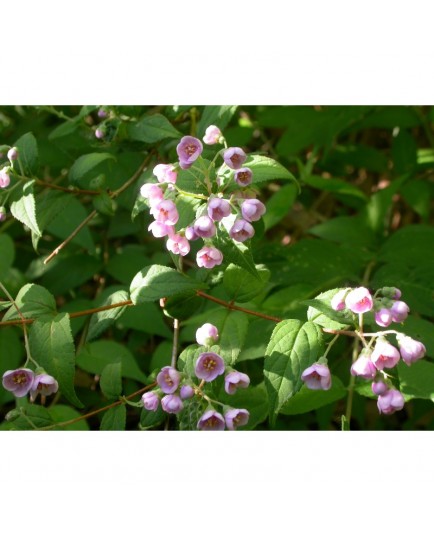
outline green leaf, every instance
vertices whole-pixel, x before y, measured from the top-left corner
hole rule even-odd
[[[15,300],[16,303],[22,314],[26,318],[44,318],[56,315],[56,303],[52,294],[42,286],[34,284],[27,284],[21,288]],[[11,305],[11,307],[2,320],[14,320],[20,318],[15,307]]]
[[[50,289],[56,295],[66,293],[81,285],[87,281],[100,271],[103,265],[102,261],[89,255],[81,254],[63,256],[50,265],[41,280],[41,283]]]
[[[8,429],[13,430],[34,430],[52,425],[53,421],[48,410],[45,407],[35,404],[28,403],[18,409],[22,414],[16,419],[9,423]]]
[[[392,145],[393,171],[398,176],[407,173],[411,173],[415,170],[417,163],[417,144],[413,136],[405,130],[400,130],[397,136],[393,138]]]
[[[235,408],[246,409],[250,414],[249,420],[247,424],[239,429],[241,431],[246,431],[254,429],[268,417],[268,402],[267,391],[263,382],[255,387],[250,386],[246,389],[238,389],[234,395],[228,395],[223,389],[219,395],[219,399],[223,403]]]
[[[239,311],[219,310],[210,316],[209,322],[216,326],[219,332],[219,339],[217,342],[221,351],[217,351],[228,365],[234,365],[237,361],[238,356],[240,353],[245,341],[248,329],[248,320],[245,314]]]
[[[231,239],[228,235],[221,233],[213,239],[213,245],[223,253],[223,262],[227,265],[234,264],[244,269],[260,281],[261,279],[257,271],[253,257],[250,248],[244,243],[237,242]]]
[[[107,192],[102,192],[98,195],[94,196],[93,200],[93,204],[95,208],[99,213],[110,216],[114,216],[116,209],[116,205],[114,201]]]
[[[253,172],[253,177],[252,184],[256,184],[268,181],[272,181],[281,179],[286,180],[291,180],[297,183],[296,179],[291,172],[290,172],[283,166],[275,160],[271,158],[259,155],[250,155],[243,166],[250,168]]]
[[[178,364],[179,370],[185,373],[188,377],[195,378],[195,364],[200,354],[204,351],[202,346],[200,346],[197,344],[191,344],[184,349],[181,353],[178,358]]]
[[[69,182],[74,185],[81,186],[87,186],[87,181],[95,177],[99,172],[99,165],[108,160],[115,160],[115,156],[109,153],[89,153],[81,156],[75,161],[69,171]]]
[[[224,274],[223,281],[224,287],[229,297],[233,300],[241,303],[250,301],[262,291],[270,277],[270,271],[263,265],[257,265],[256,267],[259,279],[240,267],[234,264],[230,264],[226,269]]]
[[[116,250],[116,254],[111,256],[105,268],[108,274],[118,281],[126,285],[129,285],[132,279],[139,270],[145,266],[151,264],[150,259],[145,255],[143,246],[139,245],[128,244]]]
[[[15,257],[15,247],[13,241],[8,234],[2,233],[4,234],[0,234],[0,275],[6,273],[13,264]]]
[[[266,212],[263,217],[265,228],[267,231],[281,221],[284,217],[288,215],[296,199],[298,193],[298,189],[297,185],[291,183],[283,186],[269,198],[266,204]]]
[[[310,233],[321,238],[335,242],[349,244],[351,245],[356,244],[360,247],[373,245],[375,238],[375,234],[367,224],[364,218],[359,215],[355,216],[343,216],[330,219],[320,224],[314,226],[309,229]]]
[[[402,362],[399,362],[397,368],[400,385],[399,389],[407,400],[414,398],[428,399],[434,402],[434,364],[424,360],[420,360],[409,366]]]
[[[322,333],[320,327],[312,322],[303,322],[291,319],[282,321],[275,327],[266,351],[264,367],[265,382],[269,397],[271,422],[273,423],[282,406],[304,386],[301,377],[302,372],[321,357],[323,349]]]
[[[77,356],[76,363],[82,369],[90,373],[101,375],[106,365],[118,362],[120,360],[122,364],[122,376],[143,383],[147,383],[147,377],[140,369],[133,355],[126,346],[117,342],[109,340],[100,340],[85,345]]]
[[[167,138],[180,138],[182,135],[162,114],[152,114],[144,117],[136,123],[129,124],[127,129],[128,135],[131,139],[148,143],[154,143]]]
[[[319,190],[331,192],[336,194],[354,196],[366,202],[368,199],[366,195],[357,187],[350,183],[341,179],[335,178],[324,178],[320,176],[312,175],[304,178],[304,182],[308,185]]]
[[[126,426],[126,407],[123,403],[121,405],[113,407],[109,409],[104,413],[100,426],[100,431],[124,431]]]
[[[20,171],[21,169],[20,165],[21,163],[23,175],[28,176],[32,176],[36,173],[38,166],[38,151],[37,142],[35,137],[33,133],[29,132],[20,137],[15,143],[15,145],[19,151],[18,168]]]
[[[193,431],[197,430],[197,424],[200,418],[204,412],[204,405],[202,401],[197,398],[199,397],[194,397],[184,401],[184,408],[182,412],[177,415],[178,422],[179,426],[179,430],[184,431]]]
[[[432,226],[420,225],[408,225],[401,228],[391,235],[384,244],[381,249],[379,256],[379,260],[390,263],[399,262],[404,262],[410,265],[415,265],[424,263],[430,260],[434,260],[434,249],[426,246],[434,243],[434,229]],[[405,250],[405,255],[402,254]]]
[[[342,311],[335,311],[331,306],[331,300],[336,293],[344,289],[340,288],[335,288],[319,294],[315,299],[303,301],[303,304],[309,305],[307,316],[308,320],[322,327],[335,330],[347,329],[353,322],[352,313],[346,309]]]
[[[287,401],[279,412],[285,415],[296,415],[312,411],[337,401],[346,396],[347,391],[340,379],[336,376],[332,375],[332,384],[330,389],[326,391],[322,390],[312,390],[303,385],[298,393]]]
[[[42,233],[53,220],[61,213],[62,213],[73,199],[73,196],[66,193],[60,192],[53,190],[45,190],[36,196],[36,212],[39,229]],[[34,249],[37,250],[38,244],[41,237],[39,234],[32,232],[32,241]]]
[[[135,305],[148,301],[155,301],[165,297],[183,294],[191,294],[200,289],[206,288],[207,286],[182,274],[171,268],[159,265],[153,265],[143,269],[136,275],[131,283],[130,290],[131,299]]]
[[[15,327],[3,326],[0,330],[0,378],[8,370],[13,370],[19,367],[24,356],[25,350],[19,335],[19,330]],[[14,399],[14,395],[10,392],[0,388],[0,406]]]
[[[53,319],[49,321],[37,320],[33,323],[29,331],[29,343],[32,356],[38,363],[43,368],[58,381],[59,388],[63,395],[74,405],[81,408],[83,405],[77,397],[74,388],[75,364],[75,350],[70,325],[69,315],[66,313],[60,313]]]
[[[409,315],[402,326],[398,326],[397,330],[414,339],[422,342],[426,346],[427,355],[434,358],[434,335],[433,324],[427,320],[411,315]]]
[[[96,338],[113,324],[117,319],[121,317],[127,306],[124,306],[110,309],[93,314],[90,321],[88,333],[86,341],[90,341]],[[129,296],[127,292],[122,290],[113,293],[102,302],[97,305],[97,307],[107,306],[129,300]]]
[[[59,404],[47,408],[49,414],[54,423],[60,423],[72,420],[81,417],[81,415],[78,411],[71,407],[66,405]],[[89,431],[89,426],[85,418],[78,421],[64,426],[57,425],[53,430],[78,431]]]
[[[35,181],[27,181],[22,188],[22,194],[17,199],[17,194],[14,195],[14,199],[11,203],[10,207],[12,215],[18,220],[25,225],[37,236],[41,236],[41,231],[38,224],[36,216],[36,208],[33,187]]]
[[[143,409],[141,413],[140,420],[139,428],[142,430],[147,430],[155,427],[161,424],[165,421],[167,417],[167,413],[162,410],[161,406],[160,404],[156,412]]]
[[[105,396],[108,400],[114,399],[118,399],[122,392],[122,364],[120,360],[113,363],[108,364],[103,368],[100,379],[100,386],[101,390]]]
[[[223,105],[221,106],[213,105],[211,106],[205,106],[200,118],[197,128],[197,137],[201,139],[204,135],[207,127],[214,125],[218,127],[223,131],[233,116],[238,106],[228,105]]]

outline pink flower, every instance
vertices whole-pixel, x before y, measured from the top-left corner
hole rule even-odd
[[[244,187],[249,185],[252,183],[253,175],[252,171],[250,168],[244,167],[237,170],[234,175],[234,179],[236,183],[240,186]]]
[[[404,362],[409,366],[416,361],[424,357],[426,349],[423,343],[419,341],[415,340],[408,336],[402,335],[398,335],[397,338],[400,353]]]
[[[203,146],[199,139],[191,136],[184,136],[180,141],[176,148],[177,153],[179,157],[179,161],[181,169],[188,169],[201,154],[203,150]]]
[[[146,392],[142,395],[141,399],[145,409],[149,411],[157,411],[158,407],[159,407],[160,399],[157,394],[153,391],[149,391],[151,392]]]
[[[247,199],[242,203],[241,207],[241,211],[242,215],[245,220],[250,222],[254,221],[258,221],[266,211],[265,205],[260,201],[256,199]]]
[[[157,178],[158,182],[163,183],[172,183],[172,184],[176,183],[177,177],[177,173],[174,166],[170,164],[159,164],[153,168],[153,173]]]
[[[185,230],[185,237],[190,241],[194,241],[198,239],[199,237],[196,233],[193,226],[187,226]]]
[[[0,170],[0,188],[5,188],[9,186],[10,182],[9,169],[8,167],[5,167]]]
[[[0,206],[0,222],[5,221],[7,216],[7,214],[6,210],[4,206]]]
[[[151,214],[155,217],[156,221],[163,223],[167,225],[175,225],[179,219],[179,215],[175,203],[169,200],[163,200],[150,209]]]
[[[395,301],[391,308],[391,312],[393,321],[399,323],[404,321],[407,317],[410,309],[406,303],[402,301]]]
[[[372,379],[376,377],[377,369],[372,361],[371,361],[369,353],[364,352],[362,351],[360,355],[356,361],[352,365],[350,371],[353,376],[359,376],[365,379]]]
[[[375,322],[380,326],[384,327],[388,327],[392,322],[392,314],[391,310],[384,308],[381,309],[375,313]]]
[[[26,368],[11,370],[6,371],[3,375],[2,382],[3,387],[7,390],[11,392],[17,397],[21,397],[25,396],[29,392],[32,387],[34,381],[35,375],[33,371]]]
[[[405,401],[403,396],[398,390],[392,389],[385,392],[386,393],[378,397],[377,405],[379,412],[388,415],[393,413],[396,411],[402,410]]]
[[[180,390],[180,396],[183,400],[192,398],[194,395],[194,390],[192,386],[185,384],[187,385],[183,385]]]
[[[222,134],[220,130],[217,126],[213,125],[210,125],[206,130],[204,135],[203,140],[205,144],[212,145],[218,143],[220,138]]]
[[[214,223],[209,216],[204,215],[198,218],[195,222],[193,227],[196,235],[202,238],[209,238],[213,237],[216,233],[216,228]]]
[[[241,148],[237,147],[232,147],[234,148],[229,148],[223,152],[223,158],[227,166],[232,169],[236,170],[241,168],[247,157],[245,153]]]
[[[39,374],[35,376],[30,392],[30,399],[33,403],[39,393],[42,396],[47,396],[57,392],[58,390],[58,383],[55,378],[47,374]]]
[[[157,185],[152,183],[146,183],[141,186],[140,190],[140,194],[149,201],[151,208],[163,200],[164,194],[163,190]]]
[[[221,414],[211,408],[210,410],[206,411],[198,421],[197,428],[202,431],[223,431],[225,427],[225,420]]]
[[[174,393],[177,389],[179,385],[181,377],[181,373],[173,367],[169,366],[164,366],[161,370],[157,376],[156,380],[158,384],[162,391],[166,394],[170,394]]]
[[[329,368],[325,365],[317,363],[315,363],[303,371],[301,378],[308,388],[314,390],[329,390],[331,386],[331,377]]]
[[[7,153],[7,157],[10,161],[11,163],[16,160],[18,159],[18,150],[16,147],[12,147]]]
[[[380,396],[378,395],[383,395],[388,391],[388,387],[384,382],[380,381],[376,382],[373,382],[371,386],[372,391],[375,395]]]
[[[195,367],[195,373],[196,377],[207,382],[210,382],[217,378],[218,376],[223,374],[225,370],[225,364],[223,358],[217,354],[213,352],[205,352],[200,354],[196,362]]]
[[[95,136],[97,139],[101,139],[104,138],[104,134],[105,134],[103,129],[99,128],[97,128],[95,132]]]
[[[157,221],[153,221],[148,227],[148,231],[150,231],[153,235],[155,237],[159,238],[172,235],[173,233],[173,226]]]
[[[190,249],[190,245],[188,240],[184,237],[178,234],[174,234],[168,238],[166,245],[167,249],[173,253],[177,255],[185,256],[189,253]]]
[[[183,402],[179,396],[173,394],[169,394],[165,396],[161,399],[162,409],[166,412],[172,414],[177,414],[183,410]]]
[[[225,392],[231,395],[237,391],[237,388],[247,388],[250,383],[250,379],[247,374],[236,371],[233,371],[226,375],[225,380]]]
[[[349,292],[345,300],[346,307],[355,313],[364,313],[371,310],[373,306],[373,300],[369,290],[363,287],[358,287]]]
[[[211,269],[217,265],[221,264],[223,260],[223,255],[219,249],[212,247],[206,246],[197,252],[196,260],[199,267],[203,267],[206,268]]]
[[[255,231],[253,227],[250,223],[243,219],[237,219],[229,231],[229,234],[232,239],[239,242],[243,242],[253,237]]]
[[[392,345],[383,339],[377,339],[377,340],[373,353],[372,351],[371,359],[375,366],[378,370],[382,370],[385,368],[393,368],[398,362],[400,358],[399,351]]]
[[[214,221],[221,221],[225,217],[229,216],[231,213],[231,208],[230,204],[227,200],[215,197],[209,200],[207,207],[208,214],[210,218]]]
[[[213,344],[217,341],[219,336],[217,327],[209,323],[206,323],[196,330],[196,340],[199,345],[207,346],[211,346]]]
[[[243,409],[229,409],[224,415],[225,420],[228,430],[235,430],[237,427],[246,425],[248,422],[250,414],[247,410]]]
[[[331,300],[331,306],[333,310],[338,311],[345,309],[345,298],[348,293],[349,289],[345,288],[340,290],[335,294]]]

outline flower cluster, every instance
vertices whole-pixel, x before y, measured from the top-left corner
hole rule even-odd
[[[235,242],[245,242],[254,236],[255,230],[252,223],[260,220],[266,210],[265,205],[255,197],[255,192],[245,190],[253,181],[253,170],[247,167],[242,167],[248,156],[240,147],[232,147],[220,150],[211,164],[205,169],[206,163],[201,156],[203,149],[202,141],[192,136],[183,136],[176,148],[179,161],[175,164],[159,164],[152,169],[158,183],[145,183],[139,191],[147,201],[154,220],[147,229],[157,238],[167,237],[166,244],[167,249],[177,255],[186,256],[191,250],[190,242],[200,239],[205,243],[196,254],[196,262],[199,267],[210,269],[221,264],[223,260],[223,254],[213,243],[214,238],[227,234]],[[188,170],[197,163],[201,163],[203,167],[197,168],[203,176],[202,183],[208,195],[183,192],[177,185],[179,169]],[[178,227],[179,214],[176,202],[178,196],[186,195],[205,201],[196,209],[196,218],[184,227]],[[212,125],[207,128],[203,140],[205,144],[227,143],[217,126]],[[210,172],[218,155],[224,160],[214,179],[210,180]],[[235,190],[225,196],[225,191],[232,182],[242,190]],[[226,176],[227,171],[231,172],[228,183]]]
[[[36,399],[37,395],[46,396],[50,395],[58,391],[58,382],[51,376],[43,372],[36,374],[31,369],[25,368],[21,368],[7,371],[3,374],[2,383],[3,387],[14,394],[18,398],[26,396],[30,391],[30,398],[33,403]]]
[[[212,430],[216,431],[226,429],[233,430],[248,423],[249,413],[246,409],[233,408],[211,399],[204,391],[204,386],[226,373],[224,380],[224,389],[227,394],[232,395],[240,388],[247,388],[250,383],[249,377],[245,374],[227,367],[222,357],[218,354],[210,350],[210,346],[218,339],[218,330],[214,325],[206,323],[197,330],[196,337],[197,343],[206,347],[196,360],[194,368],[194,372],[197,379],[202,380],[197,386],[192,379],[170,366],[163,367],[157,375],[158,388],[152,391],[143,394],[142,401],[144,408],[149,411],[157,411],[160,404],[163,410],[168,413],[177,414],[182,412],[184,408],[184,401],[197,396],[200,404],[205,403],[207,407],[196,425],[199,430]],[[214,409],[214,404],[223,405],[223,415]]]

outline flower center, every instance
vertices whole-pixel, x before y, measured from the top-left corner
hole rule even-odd
[[[170,376],[168,375],[170,374],[166,374],[164,377],[164,379],[167,385],[172,386],[173,384],[173,382]]]
[[[191,144],[189,144],[184,148],[184,152],[190,157],[191,156],[196,152],[197,148],[195,145]]]
[[[365,297],[360,300],[359,300],[358,304],[362,306],[368,305],[370,303],[368,297]]]
[[[315,371],[313,371],[310,376],[311,376],[312,379],[318,380],[320,379],[320,375]]]
[[[242,173],[238,173],[237,177],[239,181],[243,183],[248,182],[249,178],[249,174],[246,172],[240,172]],[[231,160],[233,161],[232,158]]]
[[[205,426],[210,427],[215,427],[219,422],[219,420],[213,415],[205,422]]]
[[[204,368],[210,371],[214,370],[216,366],[216,362],[215,360],[211,358],[207,358],[204,363]]]
[[[13,376],[13,379],[14,383],[19,385],[27,383],[27,378],[26,374],[21,372]]]
[[[241,159],[241,156],[237,154],[235,154],[230,157],[231,162],[235,165],[239,165],[237,164],[240,163]]]

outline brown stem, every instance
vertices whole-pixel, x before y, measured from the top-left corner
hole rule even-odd
[[[96,190],[92,190],[80,189],[76,188],[72,189],[54,184],[53,183],[49,183],[39,179],[35,179],[35,180],[37,184],[47,188],[52,189],[63,191],[68,193],[75,194],[97,195],[101,194],[101,191]]]
[[[37,429],[38,431],[49,430],[58,427],[66,426],[83,420],[100,413],[109,409],[125,403],[124,400],[119,400],[108,405],[98,409],[76,418],[66,421]],[[144,387],[125,397],[124,398],[128,400],[139,394],[140,394],[156,386],[156,382]]]
[[[227,302],[218,298],[216,298],[202,291],[198,290],[196,292],[197,295],[214,302],[219,304],[231,310],[236,310],[268,320],[272,321],[277,323],[282,321],[282,318],[275,317],[241,307],[236,305],[232,302]]]

